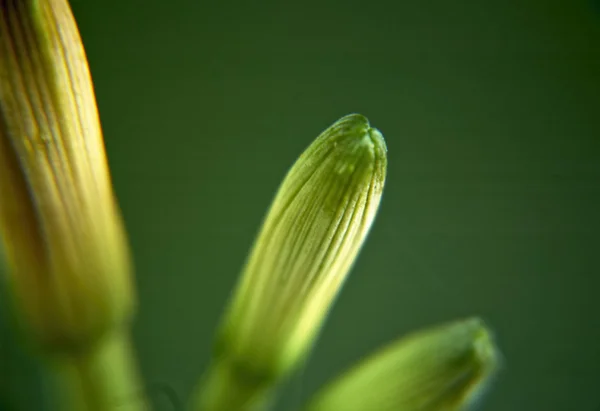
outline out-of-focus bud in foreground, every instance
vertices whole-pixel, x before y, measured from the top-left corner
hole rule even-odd
[[[120,327],[130,316],[133,305],[130,257],[124,229],[112,190],[92,84],[84,51],[73,16],[66,0],[0,0],[0,230],[10,269],[10,283],[23,322],[43,349],[54,351],[72,351],[86,346],[116,327]]]
[[[498,367],[499,361],[499,353],[492,339],[491,332],[479,318],[472,318],[417,332],[403,338],[365,360],[319,392],[304,410],[309,411],[453,411],[465,409],[480,397]]]
[[[68,411],[141,410],[145,408],[144,400],[140,398],[140,384],[128,336],[128,327],[134,304],[130,255],[122,220],[113,194],[91,79],[81,39],[67,0],[0,0],[0,231],[9,267],[10,294],[14,301],[14,315],[43,355],[44,361],[62,383],[59,409]]]
[[[256,240],[218,334],[213,366],[204,382],[196,409],[205,411],[248,410],[261,398],[261,393],[286,376],[309,352],[327,314],[361,248],[378,209],[386,175],[387,160],[385,143],[380,131],[371,127],[364,115],[352,114],[340,119],[324,131],[297,160],[281,184]]]

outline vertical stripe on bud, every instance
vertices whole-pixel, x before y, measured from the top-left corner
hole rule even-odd
[[[89,343],[128,317],[133,304],[129,251],[119,211],[113,194],[90,75],[82,43],[67,0],[0,0],[0,228],[11,270],[10,278],[15,298],[26,324],[42,346],[57,349],[69,349]]]
[[[276,195],[251,252],[219,335],[218,348],[221,355],[243,365],[247,372],[276,377],[288,372],[309,349],[349,271],[369,230],[379,205],[386,174],[386,146],[382,135],[377,129],[370,127],[368,120],[360,114],[351,114],[340,119],[328,128],[307,148],[287,174]]]
[[[367,359],[318,393],[305,410],[310,411],[452,411],[463,409],[479,397],[497,368],[499,355],[488,328],[477,317],[417,332],[392,344],[378,353]]]

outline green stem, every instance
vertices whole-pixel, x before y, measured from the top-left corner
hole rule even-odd
[[[54,368],[57,372],[61,392],[60,401],[60,409],[66,411],[148,411],[150,408],[145,398],[144,391],[135,361],[129,337],[124,333],[117,333],[105,339],[91,349],[79,355],[57,358],[53,358]]]
[[[231,362],[221,359],[213,362],[194,393],[189,407],[189,411],[261,411],[267,409],[271,401],[274,386],[254,377],[249,373],[243,372]]]

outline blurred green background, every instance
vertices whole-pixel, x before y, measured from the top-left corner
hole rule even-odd
[[[325,128],[344,114],[360,111],[386,136],[389,152],[389,173],[381,209],[369,238],[307,365],[291,382],[276,410],[292,410],[331,377],[380,345],[411,330],[473,314],[482,315],[495,331],[505,359],[503,371],[481,408],[489,411],[572,410],[593,411],[600,406],[600,46],[600,6],[591,1],[428,1],[216,2],[144,0],[72,1],[91,65],[115,186],[126,221],[136,261],[140,308],[133,332],[147,383],[165,383],[185,399],[208,361],[213,332],[263,216],[281,179],[298,155]],[[35,369],[16,348],[4,325],[0,342],[0,364],[15,396],[29,410],[45,387],[35,380]],[[173,409],[160,392],[153,393],[159,410]]]

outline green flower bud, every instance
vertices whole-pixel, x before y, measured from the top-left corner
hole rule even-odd
[[[21,320],[43,349],[69,351],[90,344],[128,319],[134,304],[129,250],[120,214],[113,194],[92,84],[84,50],[74,18],[66,0],[0,0],[0,234],[3,241],[10,270],[9,280]]]
[[[494,375],[499,363],[499,354],[488,329],[480,319],[472,318],[416,332],[392,344],[356,366],[318,393],[304,410],[311,411],[454,411],[463,409],[479,398],[490,379]]]
[[[216,353],[217,364],[213,374],[220,375],[219,380],[228,379],[227,383],[211,381],[213,396],[219,399],[218,390],[233,392],[231,386],[247,384],[242,397],[252,392],[253,387],[266,386],[288,374],[308,352],[366,237],[379,205],[386,174],[386,145],[380,132],[371,126],[363,115],[353,114],[342,118],[325,130],[300,157],[287,174],[277,193],[253,247],[218,334]],[[217,408],[206,405],[203,409],[238,409],[234,406]]]

